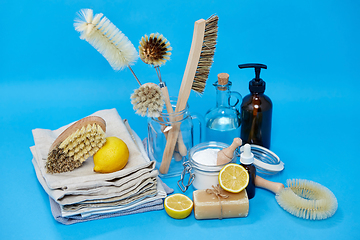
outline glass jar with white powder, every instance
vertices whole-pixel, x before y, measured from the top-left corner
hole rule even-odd
[[[195,189],[205,189],[212,188],[212,185],[216,186],[219,182],[218,181],[218,175],[220,171],[226,164],[221,165],[217,165],[217,154],[220,150],[229,146],[230,145],[220,142],[211,141],[201,143],[191,148],[189,152],[189,160],[184,163],[184,173],[185,169],[190,173],[190,176],[194,178],[192,184]],[[232,160],[228,163],[236,163],[237,158],[237,154],[235,150]],[[190,183],[186,186],[182,183],[183,179],[183,175],[180,181],[185,190],[181,187],[180,187],[184,192],[188,188]]]

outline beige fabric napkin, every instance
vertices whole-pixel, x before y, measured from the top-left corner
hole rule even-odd
[[[93,215],[106,214],[114,213],[119,212],[124,212],[130,209],[136,208],[136,207],[165,198],[167,194],[161,184],[156,184],[157,190],[157,194],[154,196],[148,196],[144,198],[140,201],[135,201],[130,204],[115,206],[104,207],[98,208],[84,208],[77,210],[79,211],[72,212],[68,212],[64,211],[63,206],[60,207],[62,207],[61,211],[63,217],[67,217],[79,215],[79,214],[83,217],[88,217]]]
[[[139,170],[142,174],[140,175],[136,172],[129,176],[124,177],[125,179],[118,180],[114,180],[114,185],[107,185],[109,184],[103,186],[99,185],[96,187],[86,189],[86,188],[77,189],[73,190],[64,189],[50,189],[46,183],[37,165],[37,161],[33,159],[33,163],[36,174],[39,181],[42,186],[48,195],[54,199],[58,203],[63,205],[72,204],[83,202],[89,200],[94,200],[107,199],[113,197],[118,197],[122,196],[126,194],[133,194],[137,192],[139,187],[143,181],[149,178],[152,178],[158,175],[158,171],[154,170],[152,165],[150,169],[143,169]],[[122,184],[117,185],[117,182],[125,182]],[[132,175],[138,176],[134,178]],[[155,184],[154,180],[152,184]]]
[[[121,138],[128,146],[130,154],[128,162],[123,170],[107,174],[101,174],[93,171],[94,166],[92,157],[86,160],[82,166],[73,171],[57,174],[49,174],[46,172],[45,165],[48,152],[51,145],[55,140],[70,124],[53,131],[46,129],[33,129],[33,134],[35,145],[36,155],[35,159],[42,175],[50,189],[87,189],[103,185],[114,179],[121,178],[131,174],[139,170],[140,169],[149,167],[150,163],[148,158],[144,158],[132,139],[116,109],[109,109],[96,112],[91,115],[102,117],[106,122],[106,136],[115,136]]]
[[[109,198],[105,199],[89,200],[79,203],[68,205],[63,205],[63,211],[76,211],[82,208],[92,208],[107,207],[125,205],[130,204],[133,202],[137,201],[146,197],[155,196],[157,192],[156,183],[157,185],[156,179],[148,178],[139,186],[139,190],[135,193],[130,193],[119,196]]]

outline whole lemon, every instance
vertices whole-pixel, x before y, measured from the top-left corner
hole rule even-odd
[[[94,171],[101,173],[109,173],[114,172],[120,170],[124,168],[128,161],[129,155],[129,151],[127,146],[124,141],[116,137],[107,137],[106,142],[103,147],[99,149],[97,153],[95,153],[93,157],[94,163]]]

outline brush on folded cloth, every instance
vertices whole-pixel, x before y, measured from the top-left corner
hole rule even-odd
[[[130,157],[136,158],[124,169],[115,173],[105,174],[94,174],[92,170],[92,166],[87,166],[91,161],[86,161],[84,165],[72,172],[68,172],[59,174],[49,174],[45,171],[43,165],[46,158],[42,157],[42,153],[46,153],[47,148],[51,142],[51,138],[56,138],[66,126],[54,131],[41,129],[33,130],[35,145],[30,148],[34,156],[33,163],[37,177],[40,183],[51,198],[52,210],[55,219],[60,222],[66,224],[108,217],[124,215],[153,210],[162,209],[162,198],[166,197],[169,189],[165,191],[163,185],[156,182],[161,181],[157,176],[157,172],[154,168],[154,162],[150,162],[139,137],[130,129],[126,127],[115,109],[99,111],[93,114],[101,117],[107,121],[107,134],[120,135],[123,139],[128,141],[127,145],[136,151],[131,151]],[[98,205],[96,209],[83,209],[77,214],[72,214],[71,219],[62,216],[68,214],[64,209],[65,204],[60,204],[55,201],[52,196],[55,191],[58,197],[65,196],[63,192],[70,192],[75,193],[77,191],[82,192],[86,198],[76,202],[80,202]],[[106,195],[106,189],[112,189],[124,187],[121,191],[113,195]],[[150,186],[156,186],[156,196],[150,189],[154,188]],[[60,214],[54,213],[54,209],[60,209]],[[103,203],[108,204],[112,202],[113,205],[101,206]],[[77,176],[72,173],[83,173],[83,175]],[[115,202],[120,200],[124,201],[120,205]],[[146,186],[140,185],[146,183]]]
[[[118,113],[115,108],[108,110],[104,110],[96,112],[91,116],[98,116],[104,119],[107,124],[106,136],[116,136],[124,141],[128,147],[130,153],[128,162],[126,166],[123,170],[108,174],[99,174],[94,172],[93,169],[94,165],[91,156],[89,160],[84,162],[82,166],[70,172],[66,172],[59,174],[48,174],[45,167],[48,150],[53,142],[70,124],[53,131],[46,129],[36,129],[32,130],[34,139],[37,158],[36,159],[41,173],[50,189],[58,189],[79,188],[85,185],[88,189],[113,179],[123,177],[148,166],[150,161],[147,157],[143,155],[137,147]]]

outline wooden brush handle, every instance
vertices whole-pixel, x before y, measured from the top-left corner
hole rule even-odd
[[[106,131],[106,123],[104,119],[100,117],[96,116],[89,116],[79,120],[70,126],[56,138],[56,139],[52,144],[50,148],[49,152],[68,137],[79,129],[80,129],[84,126],[88,126],[87,125],[96,123],[97,124],[102,128],[105,133]]]
[[[206,22],[203,18],[195,22],[194,27],[193,37],[191,47],[189,54],[187,63],[179,92],[177,105],[176,106],[175,112],[179,112],[185,109],[188,99],[190,95],[191,89],[196,72],[197,66],[200,58],[204,37],[205,28]],[[165,148],[160,168],[160,173],[165,174],[168,172],[171,160],[177,139],[179,134],[180,126],[179,124],[174,124],[168,135],[168,139]]]
[[[163,94],[166,107],[167,111],[170,115],[174,112],[171,104],[167,86],[166,85],[164,82],[162,83],[160,88]],[[187,154],[187,149],[183,141],[182,135],[180,131],[177,141],[177,143],[180,155],[182,156],[186,156]],[[170,121],[173,121],[174,119],[173,120],[170,116]],[[175,158],[178,159],[180,158]]]
[[[255,184],[257,188],[258,187],[266,189],[276,194],[278,194],[283,188],[284,190],[284,185],[282,183],[274,182],[269,181],[259,176],[256,176],[255,180]]]

